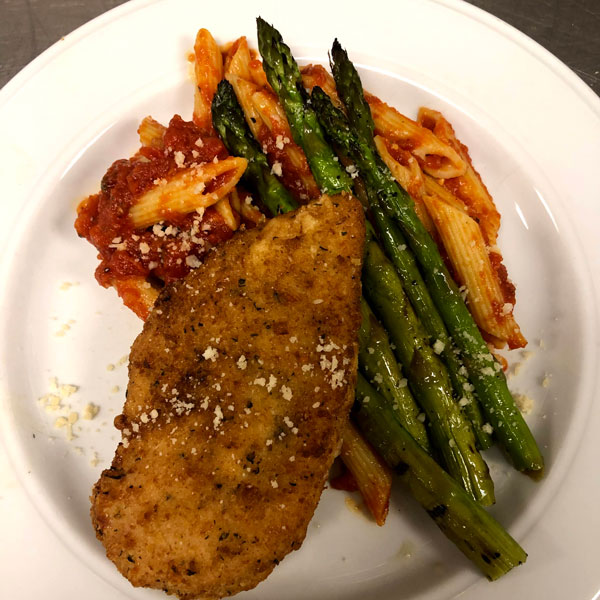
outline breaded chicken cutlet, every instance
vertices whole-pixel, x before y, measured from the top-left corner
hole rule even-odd
[[[162,589],[183,599],[225,597],[257,586],[290,551],[300,548],[336,454],[353,400],[357,363],[357,333],[360,322],[360,277],[364,236],[364,211],[354,197],[324,197],[298,210],[272,219],[262,227],[242,232],[214,251],[201,267],[165,289],[131,349],[127,398],[122,415],[115,420],[123,435],[110,469],[104,471],[92,492],[92,522],[109,558],[133,585]]]

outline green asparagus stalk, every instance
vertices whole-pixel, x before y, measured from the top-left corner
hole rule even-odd
[[[352,156],[367,186],[376,191],[378,203],[388,217],[397,223],[407,240],[408,245],[414,254],[435,304],[454,341],[459,348],[487,419],[492,426],[497,437],[511,458],[515,468],[524,471],[541,471],[543,467],[543,458],[532,434],[515,404],[500,365],[491,354],[448,271],[435,243],[417,216],[412,199],[397,183],[385,165],[374,152],[372,135],[374,127],[364,95],[359,75],[343,49],[337,42],[332,50],[333,72],[340,98],[348,109],[348,117],[352,126],[357,129],[359,149]]]
[[[330,58],[330,65],[340,99],[348,111],[348,118],[352,127],[356,131],[361,147],[366,147],[376,153],[376,147],[374,141],[374,124],[369,106],[365,99],[361,80],[353,64],[337,39],[335,39],[332,48]],[[356,91],[351,90],[351,86],[359,86]]]
[[[440,355],[447,368],[454,391],[454,397],[472,425],[478,447],[483,450],[493,446],[492,438],[483,428],[485,423],[480,408],[479,402],[473,391],[473,386],[469,380],[467,370],[459,356],[460,352],[449,335],[445,325],[435,306],[418,268],[412,252],[408,249],[406,241],[398,227],[387,220],[375,200],[372,204],[374,217],[380,232],[380,239],[402,282],[403,287],[419,319],[430,337],[431,343],[440,347]]]
[[[429,345],[425,331],[421,323],[417,319],[399,280],[394,268],[381,249],[373,240],[367,240],[364,253],[362,278],[363,282],[363,294],[380,319],[387,331],[394,348],[394,352],[399,362],[404,365],[410,365],[415,350]]]
[[[427,350],[416,349],[414,353],[408,372],[413,389],[427,413],[433,438],[441,441],[438,446],[444,464],[449,465],[449,473],[459,480],[470,494],[483,505],[489,506],[495,503],[494,487],[487,465],[478,451],[472,429],[468,420],[464,418],[450,394],[451,386],[441,362],[432,359]]]
[[[451,475],[455,477],[474,498],[487,505],[494,503],[493,483],[487,466],[477,449],[472,427],[453,398],[451,384],[445,367],[429,344],[424,328],[417,318],[405,294],[396,271],[379,246],[372,240],[368,240],[365,248],[363,268],[363,293],[386,327],[399,362],[408,367],[406,372],[412,391],[428,417],[432,442],[440,453],[443,463]]]
[[[248,160],[248,165],[243,176],[243,181],[249,189],[256,190],[260,199],[272,214],[276,215],[296,209],[298,205],[286,188],[271,172],[267,159],[260,146],[253,136],[247,124],[242,110],[239,104],[233,88],[227,80],[222,80],[218,85],[211,107],[213,124],[231,155],[243,157]]]
[[[325,193],[334,194],[349,190],[350,184],[349,176],[337,161],[332,149],[326,141],[315,113],[307,102],[298,65],[292,56],[289,48],[283,41],[278,31],[259,17],[257,23],[259,51],[263,59],[263,67],[270,85],[279,98],[288,119],[294,141],[304,149],[311,170],[320,189]]]
[[[361,302],[362,321],[359,333],[359,361],[360,367],[368,381],[379,391],[393,408],[400,422],[425,451],[431,453],[425,425],[419,418],[420,411],[407,385],[407,380],[403,378],[398,364],[389,343],[387,334],[364,299]]]
[[[414,498],[427,512],[446,536],[479,568],[488,579],[495,580],[526,561],[527,554],[502,526],[476,502],[419,446],[398,421],[395,414],[387,402],[370,385],[359,372],[357,383],[355,408],[353,415],[365,436],[403,481]]]
[[[454,397],[472,424],[479,448],[484,449],[489,448],[492,444],[491,436],[483,430],[484,421],[465,368],[431,297],[412,254],[401,232],[395,224],[391,223],[379,205],[376,191],[372,188],[365,186],[372,213],[379,230],[379,236],[402,282],[403,287],[415,311],[430,337],[430,341],[441,346],[441,355],[448,369],[454,391]],[[360,140],[351,128],[345,115],[332,105],[331,99],[318,87],[313,90],[313,104],[328,136],[344,151],[354,155],[360,152]]]

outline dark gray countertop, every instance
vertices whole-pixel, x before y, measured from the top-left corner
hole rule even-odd
[[[473,4],[491,13],[514,26],[541,44],[575,71],[596,93],[600,94],[600,0],[468,0]],[[124,2],[121,0],[0,0],[0,87],[10,80],[16,73],[58,39],[100,14]]]

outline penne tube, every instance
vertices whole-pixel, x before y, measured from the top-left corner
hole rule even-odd
[[[122,278],[115,278],[112,284],[123,301],[125,305],[135,312],[142,320],[146,320],[161,290],[152,286],[144,277],[136,276]]]
[[[396,110],[369,93],[365,92],[365,97],[370,107],[375,126],[375,133],[408,150],[417,158],[423,171],[435,177],[442,178],[456,177],[465,173],[466,164],[456,150],[436,137],[431,131],[418,123],[406,117]]]
[[[270,90],[261,88],[254,83],[233,74],[226,75],[233,87],[250,129],[253,135],[261,145],[277,175],[285,174],[285,183],[297,200],[302,201],[319,197],[320,193],[309,167],[304,152],[293,140],[291,131],[285,114],[274,94]]]
[[[345,465],[353,476],[367,507],[380,527],[384,525],[388,512],[392,481],[392,472],[352,423],[349,421],[343,432],[343,441],[340,455]]]
[[[344,108],[338,96],[334,78],[332,76],[322,65],[314,65],[310,64],[301,68],[302,80],[304,86],[311,94],[313,88],[316,86],[320,87],[331,99],[334,104],[337,108]]]
[[[404,165],[391,154],[388,147],[388,143],[392,146],[396,144],[388,142],[381,136],[375,136],[374,140],[378,153],[400,186],[406,190],[414,201],[416,214],[432,237],[436,238],[435,231],[435,227],[432,220],[422,199],[425,192],[423,174],[415,158],[407,151],[396,146],[395,155],[401,154],[405,163]]]
[[[243,196],[237,188],[234,188],[230,194],[229,199],[232,207],[243,219],[256,225],[264,219],[264,215],[252,204],[252,197],[248,194]]]
[[[265,73],[263,67],[262,63],[258,56],[257,52],[255,50],[251,50],[251,60],[249,65],[250,77],[253,82],[258,86],[273,91],[268,81]]]
[[[211,103],[218,84],[223,77],[223,61],[221,53],[214,39],[208,30],[200,29],[197,34],[194,46],[195,68],[194,68],[196,88],[194,98],[193,120],[200,129],[205,132],[212,132]]]
[[[422,196],[425,190],[424,178],[420,167],[417,161],[408,151],[404,150],[393,142],[388,142],[381,136],[375,136],[374,140],[378,152],[383,161],[388,167],[397,181],[413,198]],[[395,153],[390,152],[390,147]]]
[[[265,124],[270,131],[276,131],[281,135],[285,135],[291,140],[292,136],[288,121],[285,113],[277,98],[274,93],[267,90],[258,89],[252,96],[252,101],[258,113]]]
[[[261,90],[253,93],[252,100],[254,107],[267,131],[263,131],[255,136],[266,150],[271,164],[276,169],[274,172],[279,175],[284,175],[286,185],[298,200],[303,201],[320,197],[320,191],[313,176],[304,152],[293,140],[292,133],[286,115],[273,92],[266,90]],[[279,163],[280,168],[274,166]]]
[[[287,144],[284,150],[284,154],[283,165],[289,165],[290,171],[296,175],[298,184],[298,188],[304,190],[304,197],[300,196],[301,200],[313,199],[320,196],[318,188],[308,165],[306,157],[302,149],[294,144]]]
[[[249,48],[245,36],[244,36],[229,44],[222,48],[222,52],[225,58],[225,77],[228,78],[227,75],[237,75],[261,88],[271,89],[263,69],[261,60],[259,59],[256,50]]]
[[[232,209],[229,196],[226,196],[219,199],[214,206],[215,209],[223,219],[228,227],[233,231],[237,230],[240,224],[240,217],[238,213]]]
[[[163,149],[163,137],[167,128],[151,117],[147,116],[142,121],[138,129],[138,133],[141,145],[147,147],[159,149]]]
[[[246,80],[251,80],[250,67],[251,57],[246,38],[240,36],[228,49],[225,55],[224,68],[224,77],[228,79],[228,75],[235,75]]]
[[[229,193],[238,182],[245,170],[247,163],[246,159],[235,157],[229,157],[221,161],[208,163],[200,166],[182,170],[169,180],[163,180],[142,195],[130,209],[129,214],[131,220],[136,228],[143,228],[163,220],[168,220],[174,216],[187,214],[199,208],[205,208],[214,204]]]
[[[261,145],[268,158],[274,173],[280,176],[285,173],[285,184],[299,202],[318,197],[320,193],[309,167],[304,152],[293,140],[287,117],[275,95],[271,90],[245,78],[239,65],[245,64],[247,45],[238,40],[229,51],[234,53],[231,59],[226,60],[225,78],[231,83],[248,125],[253,135]],[[241,57],[235,62],[238,53]],[[259,65],[262,72],[262,64],[258,61]]]
[[[237,75],[230,73],[226,73],[224,77],[231,83],[239,103],[243,111],[247,123],[254,137],[260,142],[262,135],[261,129],[263,125],[261,116],[255,106],[253,100],[253,94],[261,89],[254,83],[244,79]]]
[[[249,67],[251,79],[255,84],[262,88],[271,89],[263,69],[261,60],[256,59],[251,60]]]
[[[496,271],[492,266],[485,241],[477,223],[468,215],[434,196],[425,196],[424,200],[453,268],[458,282],[466,287],[468,306],[478,327],[496,347],[502,347],[507,343],[510,349],[522,347],[527,343],[516,322],[513,315],[514,302],[507,302]]]
[[[421,107],[418,114],[418,122],[431,131],[440,139],[453,148],[465,163],[465,172],[457,176],[448,176],[444,182],[445,187],[463,201],[470,215],[478,222],[489,246],[495,245],[500,225],[500,216],[492,198],[477,172],[474,168],[467,147],[458,140],[450,123],[437,111]]]
[[[456,196],[445,187],[439,183],[437,180],[430,176],[425,174],[424,177],[424,185],[426,194],[437,196],[440,199],[462,212],[469,214],[465,204]]]

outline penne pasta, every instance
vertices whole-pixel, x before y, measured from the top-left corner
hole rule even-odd
[[[225,77],[232,85],[253,136],[260,142],[276,175],[285,173],[286,183],[297,200],[302,201],[318,197],[319,192],[302,149],[293,142],[292,135],[286,116],[275,95],[267,84],[261,62],[252,57],[245,38],[240,38],[228,49],[225,61]]]
[[[314,179],[303,150],[295,143],[285,114],[274,93],[268,90],[262,90],[254,93],[252,97],[253,105],[266,128],[258,138],[266,152],[275,174],[285,177],[286,185],[298,200],[305,201],[319,197],[320,191]]]
[[[407,151],[400,148],[393,142],[387,142],[382,136],[375,136],[375,145],[380,156],[398,183],[409,193],[415,204],[415,210],[420,220],[431,235],[435,238],[435,227],[428,213],[422,198],[425,192],[425,187],[423,174],[415,158]],[[388,145],[394,148],[394,157],[389,149]],[[396,158],[402,157],[402,162]]]
[[[418,120],[431,130],[439,137],[457,150],[466,163],[466,169],[465,174],[456,178],[446,179],[441,184],[430,177],[426,177],[426,188],[430,193],[434,193],[445,201],[457,206],[469,214],[478,225],[486,244],[486,248],[490,262],[495,273],[495,277],[502,290],[506,306],[515,304],[515,289],[502,262],[502,256],[496,244],[500,222],[500,215],[491,196],[483,183],[479,174],[474,168],[467,147],[458,140],[451,125],[439,112],[425,108],[420,108]],[[525,343],[524,339],[517,336],[513,342],[514,347],[520,347]]]
[[[508,302],[487,251],[487,246],[478,225],[469,215],[434,196],[425,196],[424,200],[453,268],[458,283],[466,287],[468,305],[475,321],[490,342],[497,347],[503,347],[506,343],[511,349],[525,346],[527,342],[521,332],[513,316],[514,301]]]
[[[212,35],[205,29],[200,29],[197,34],[194,46],[195,67],[194,69],[196,86],[194,100],[193,120],[202,131],[213,132],[211,113],[211,103],[218,84],[223,77],[223,61],[221,53]]]
[[[434,178],[426,174],[424,176],[424,182],[425,192],[429,195],[434,195],[457,209],[468,214],[468,211],[464,203],[456,196]]]
[[[214,204],[229,193],[240,179],[248,163],[244,158],[228,157],[226,159],[183,170],[169,180],[163,180],[141,196],[129,211],[130,218],[135,228],[143,228],[176,215],[184,215],[200,208],[205,208]]]
[[[240,217],[237,211],[233,210],[231,205],[229,196],[226,196],[219,199],[214,206],[215,209],[223,219],[228,227],[233,231],[237,230],[240,224]]]
[[[393,142],[388,142],[381,136],[375,136],[374,140],[378,152],[383,161],[388,167],[399,184],[413,197],[418,196],[422,196],[425,191],[425,187],[423,174],[416,160],[408,151],[404,150]]]
[[[228,80],[230,75],[234,75],[250,82],[251,78],[250,67],[251,57],[246,38],[241,36],[228,48],[225,54],[224,67],[224,75]]]
[[[138,129],[138,133],[141,145],[147,147],[159,149],[163,149],[163,137],[167,128],[148,115],[142,121]]]
[[[125,305],[134,311],[141,319],[146,320],[161,290],[153,286],[144,277],[136,276],[123,278],[115,278],[112,284],[123,301]]]
[[[228,78],[227,75],[237,75],[261,88],[271,89],[263,69],[261,60],[257,58],[257,52],[253,49],[249,49],[245,35],[234,42],[221,49],[225,58],[225,77]]]
[[[259,89],[253,93],[252,98],[254,106],[260,117],[267,127],[269,131],[276,132],[281,135],[285,135],[291,139],[291,131],[284,111],[274,93],[264,89]]]
[[[392,472],[388,465],[383,461],[351,421],[348,421],[343,434],[343,440],[340,455],[346,466],[354,478],[364,500],[376,523],[380,526],[384,525],[389,509],[392,481]]]
[[[467,165],[455,149],[440,140],[428,129],[408,118],[373,95],[365,92],[365,97],[370,107],[375,125],[375,133],[382,136],[391,142],[396,142],[399,146],[408,150],[416,157],[423,171],[435,177],[442,178],[456,177],[464,174]]]
[[[253,82],[243,79],[238,75],[231,73],[226,73],[226,77],[231,83],[252,133],[262,146],[276,175],[285,174],[286,184],[297,200],[302,201],[318,197],[320,193],[309,167],[304,153],[300,147],[293,142],[291,131],[284,112],[274,94],[270,90],[261,88]]]
[[[335,106],[342,109],[342,104],[337,93],[335,82],[332,75],[321,65],[314,65],[310,64],[301,68],[302,80],[304,87],[311,93],[313,88],[316,86],[320,87],[331,99]]]
[[[252,205],[252,197],[248,194],[242,195],[238,189],[239,188],[234,188],[230,194],[229,198],[232,208],[246,221],[256,225],[265,218],[263,214],[256,207]]]
[[[260,59],[257,58],[257,54],[255,50],[250,51],[251,56],[251,60],[249,64],[249,68],[251,80],[257,85],[262,88],[268,89],[272,91],[272,89],[269,84]]]
[[[460,175],[447,176],[443,185],[464,202],[468,212],[479,224],[489,246],[496,244],[500,221],[500,217],[492,198],[477,172],[473,167],[467,147],[458,140],[450,123],[437,111],[425,108],[420,108],[418,116],[418,122],[431,131],[441,140],[453,148],[465,163],[465,172]]]
[[[251,81],[246,80],[235,74],[226,72],[225,76],[232,86],[234,90],[239,103],[243,110],[246,121],[253,135],[257,140],[261,140],[263,135],[262,130],[263,125],[261,116],[255,106],[253,100],[253,94],[262,89]]]

